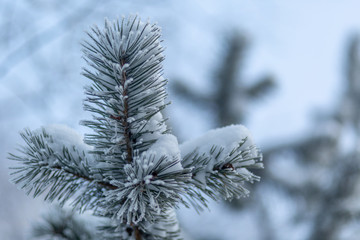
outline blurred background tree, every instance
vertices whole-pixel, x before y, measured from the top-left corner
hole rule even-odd
[[[314,129],[298,139],[286,139],[274,142],[278,144],[268,143],[263,152],[264,156],[265,170],[261,175],[263,180],[256,189],[252,190],[257,192],[252,198],[256,203],[242,199],[230,204],[240,211],[245,211],[249,207],[258,212],[258,220],[261,224],[260,233],[260,239],[267,240],[278,239],[279,231],[270,220],[275,218],[272,206],[267,204],[266,189],[275,191],[294,202],[295,207],[289,225],[297,225],[304,224],[308,225],[308,231],[306,238],[310,240],[325,239],[333,240],[338,239],[348,239],[347,235],[357,235],[349,232],[353,226],[359,227],[360,206],[357,202],[360,188],[360,153],[359,149],[360,99],[360,38],[356,35],[350,38],[346,51],[345,75],[346,87],[337,107],[331,113],[319,114],[315,120]],[[273,78],[265,77],[252,86],[248,88],[237,73],[243,68],[242,64],[246,58],[244,54],[246,46],[245,36],[233,35],[227,49],[223,59],[217,61],[222,63],[216,75],[214,92],[209,96],[203,96],[199,93],[193,92],[179,80],[174,83],[174,92],[187,100],[192,102],[200,107],[207,107],[212,109],[217,126],[222,126],[226,124],[247,122],[245,116],[249,115],[247,109],[254,98],[261,96],[275,86]]]
[[[244,123],[246,120],[246,115],[250,107],[252,102],[266,95],[275,85],[274,79],[271,75],[267,74],[253,83],[245,80],[242,72],[249,44],[246,34],[242,33],[238,30],[234,30],[228,35],[225,42],[220,45],[224,49],[224,53],[216,61],[215,67],[216,71],[213,73],[212,84],[214,90],[207,94],[200,92],[195,92],[191,86],[186,84],[183,80],[174,78],[173,83],[173,87],[174,93],[186,100],[201,107],[209,108],[216,120],[215,123],[216,127],[221,127],[236,123]],[[224,39],[219,40],[224,42]]]
[[[267,185],[273,183],[277,191],[281,191],[296,202],[297,208],[293,215],[292,224],[307,224],[309,228],[309,234],[306,239],[314,240],[319,239],[356,239],[359,227],[359,205],[357,201],[359,195],[360,183],[359,178],[360,174],[359,129],[359,114],[360,102],[359,98],[360,70],[360,39],[356,35],[349,38],[349,43],[346,47],[345,76],[344,81],[346,86],[337,106],[329,113],[322,114],[315,119],[313,129],[301,139],[284,141],[285,144],[273,145],[264,150],[264,155],[267,160],[268,172],[264,177]],[[288,170],[279,172],[282,164]],[[264,208],[267,214],[271,214],[268,206]]]

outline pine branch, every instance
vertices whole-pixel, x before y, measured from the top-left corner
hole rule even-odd
[[[207,107],[209,107],[209,105],[214,105],[215,103],[213,97],[202,93],[200,93],[184,83],[185,82],[178,79],[173,79],[172,84],[175,93],[182,97],[184,99],[192,103]]]
[[[272,90],[275,88],[276,84],[272,76],[268,75],[260,79],[259,81],[252,85],[248,88],[246,94],[250,97],[248,98],[254,99],[254,100],[266,95],[267,94]]]
[[[215,200],[237,198],[248,195],[249,191],[242,186],[244,182],[260,181],[260,178],[249,171],[250,168],[262,168],[262,155],[249,138],[248,130],[241,126],[231,126],[220,129],[213,130],[197,139],[185,143],[181,145],[181,151],[184,156],[182,163],[184,167],[192,167],[192,179],[191,183],[198,189]],[[203,145],[206,138],[207,145]],[[199,143],[203,143],[199,147]]]
[[[164,109],[167,104],[165,100],[166,95],[165,88],[166,81],[162,76],[163,49],[160,44],[160,30],[157,26],[142,22],[136,17],[127,21],[105,22],[105,29],[101,30],[95,26],[88,35],[93,42],[85,42],[83,46],[85,58],[88,63],[96,72],[84,69],[84,76],[88,77],[93,82],[92,86],[86,87],[87,96],[85,109],[94,113],[93,121],[83,121],[84,125],[93,129],[95,134],[87,135],[85,142],[94,147],[92,153],[96,155],[100,162],[102,174],[107,181],[118,188],[110,191],[104,191],[105,198],[99,203],[102,209],[102,215],[111,217],[134,227],[134,234],[140,232],[136,231],[137,226],[142,227],[144,223],[154,221],[154,216],[161,214],[166,210],[175,207],[177,203],[182,201],[181,195],[185,193],[185,183],[190,177],[190,170],[181,166],[177,141],[170,135],[165,135],[168,131],[160,111]],[[171,143],[167,150],[162,151],[159,142],[163,144]]]
[[[11,153],[9,159],[19,162],[21,165],[12,168],[13,172],[10,174],[17,176],[12,180],[16,184],[20,184],[21,188],[25,189],[27,194],[33,193],[33,196],[36,197],[48,190],[44,200],[52,201],[57,200],[62,204],[73,197],[77,197],[73,204],[76,206],[80,203],[85,203],[85,205],[79,206],[82,209],[92,208],[92,204],[86,204],[87,200],[92,199],[93,201],[100,198],[99,189],[106,188],[114,189],[111,184],[95,179],[90,164],[90,160],[84,150],[78,150],[82,147],[73,145],[67,145],[48,134],[45,128],[40,129],[42,130],[34,131],[26,130],[20,134],[28,146],[20,148],[22,155],[18,156]],[[80,195],[78,191],[82,192]]]

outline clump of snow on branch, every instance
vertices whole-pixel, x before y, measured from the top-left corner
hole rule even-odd
[[[199,138],[185,142],[180,147],[181,152],[183,159],[182,164],[186,167],[193,166],[193,183],[214,199],[219,199],[215,192],[220,192],[220,195],[226,199],[238,198],[249,194],[248,190],[243,187],[244,181],[249,182],[258,181],[259,177],[250,172],[247,168],[263,168],[262,155],[252,141],[251,135],[247,128],[241,125],[232,125],[227,127],[211,130]]]
[[[46,142],[53,151],[58,154],[62,153],[65,146],[71,154],[75,155],[84,153],[92,150],[91,146],[84,143],[83,138],[78,132],[71,128],[66,125],[60,124],[53,124],[44,126],[39,129],[34,131],[35,134],[44,134]]]
[[[92,148],[91,147],[83,142],[83,137],[75,130],[66,125],[60,124],[52,124],[41,127],[39,130],[35,131],[39,133],[44,130],[51,137],[52,141],[48,143],[55,149],[57,147],[62,145],[71,148],[72,146],[76,146],[79,151],[88,151]]]

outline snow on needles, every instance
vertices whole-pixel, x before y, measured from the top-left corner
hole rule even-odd
[[[258,181],[259,177],[250,172],[247,168],[262,168],[262,155],[252,141],[251,135],[247,128],[241,125],[233,125],[209,131],[199,138],[185,142],[180,147],[181,154],[183,159],[182,163],[184,167],[193,167],[193,183],[204,192],[217,201],[220,196],[215,193],[219,192],[221,197],[228,199],[237,198],[248,195],[249,191],[243,187],[243,181],[251,182]]]
[[[135,153],[133,162],[125,165],[124,170],[126,177],[125,181],[112,180],[110,183],[118,188],[117,189],[104,192],[106,196],[104,200],[105,214],[111,214],[115,213],[114,218],[125,221],[129,224],[133,223],[138,224],[141,220],[150,223],[154,221],[153,216],[158,215],[163,211],[176,206],[182,194],[185,194],[185,182],[189,180],[191,176],[189,169],[184,169],[181,164],[177,140],[174,135],[164,134],[152,145],[148,151],[141,153]]]

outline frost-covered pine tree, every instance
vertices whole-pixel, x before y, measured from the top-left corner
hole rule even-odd
[[[83,74],[93,83],[85,88],[86,97],[84,108],[93,114],[92,119],[81,122],[93,131],[86,135],[84,140],[73,130],[63,125],[50,125],[34,131],[26,130],[21,133],[25,143],[18,154],[11,154],[10,159],[18,161],[19,165],[13,168],[13,181],[34,197],[44,195],[45,200],[58,202],[62,205],[68,203],[81,212],[88,211],[94,215],[108,220],[108,224],[100,228],[101,233],[98,238],[109,239],[182,239],[175,211],[180,204],[200,210],[206,207],[208,197],[216,200],[238,198],[249,194],[248,190],[243,187],[243,183],[260,179],[247,169],[262,167],[262,155],[253,143],[248,130],[240,125],[234,125],[210,131],[203,136],[179,145],[175,136],[171,134],[161,113],[167,104],[165,88],[167,81],[163,76],[162,64],[164,57],[161,42],[160,28],[155,24],[143,22],[137,17],[112,22],[106,21],[104,30],[94,26],[88,34],[89,38],[83,45],[84,56],[90,68],[85,68]]]

